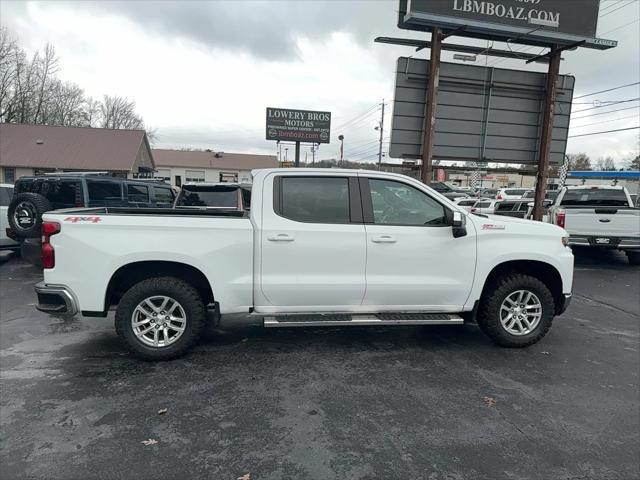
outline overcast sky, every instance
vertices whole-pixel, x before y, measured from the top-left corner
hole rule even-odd
[[[396,28],[397,1],[300,1],[132,2],[16,2],[3,0],[0,4],[0,20],[29,52],[52,42],[60,58],[60,76],[81,86],[90,96],[117,95],[133,99],[146,124],[158,130],[157,147],[171,148],[188,147],[233,152],[275,153],[275,143],[264,140],[265,107],[271,106],[332,111],[332,144],[320,146],[319,159],[338,156],[337,134],[345,134],[345,154],[350,158],[374,162],[377,152],[375,127],[379,119],[379,103],[385,98],[388,114],[392,108],[395,58],[414,54],[413,49],[372,43],[375,36],[398,36],[427,39],[427,35]],[[560,73],[576,75],[576,96],[640,80],[640,2],[636,0],[602,0],[598,35],[619,41],[619,47],[606,51],[583,49],[565,53]],[[593,159],[609,155],[619,159],[638,153],[639,139],[638,130],[570,139],[568,153],[587,152]],[[572,122],[571,135],[637,126],[640,122],[638,108],[594,116],[586,116],[615,108],[593,109]],[[577,100],[581,102],[634,99],[640,97],[638,85]],[[545,66],[525,66],[523,62],[491,58],[487,63],[506,68],[522,68],[544,71]],[[539,48],[512,46],[536,54]],[[574,112],[594,105],[574,104]],[[453,61],[451,53],[443,52],[444,61]],[[390,115],[386,115],[385,128],[390,128]],[[427,59],[427,51],[413,56]],[[637,106],[639,102],[629,102],[621,106]],[[484,66],[484,56],[477,63]]]

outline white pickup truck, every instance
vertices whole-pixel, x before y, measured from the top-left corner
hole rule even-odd
[[[631,265],[640,265],[640,208],[635,207],[627,189],[621,186],[595,186],[583,185],[564,187],[558,195],[553,205],[549,210],[547,221],[565,229],[570,234],[569,245],[574,246],[613,249],[618,249],[625,252]]]
[[[554,317],[565,311],[572,293],[573,257],[566,232],[559,227],[520,219],[470,214],[422,183],[402,175],[355,170],[325,169],[271,169],[254,171],[250,211],[219,212],[196,209],[157,210],[117,208],[75,209],[50,212],[44,215],[42,250],[45,280],[36,286],[39,310],[56,315],[106,316],[111,307],[116,306],[115,325],[119,335],[133,353],[145,359],[166,359],[181,356],[198,341],[207,320],[223,324],[228,316],[243,315],[249,322],[262,321],[265,327],[460,324],[473,321],[500,346],[521,347],[533,344],[546,334]]]

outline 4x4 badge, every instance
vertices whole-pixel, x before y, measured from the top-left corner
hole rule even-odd
[[[101,217],[97,216],[90,216],[86,217],[76,216],[65,217],[64,221],[67,222],[77,223],[78,222],[84,222],[97,223],[101,221]]]

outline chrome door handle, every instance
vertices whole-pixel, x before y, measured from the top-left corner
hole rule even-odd
[[[269,235],[266,239],[270,241],[285,242],[290,242],[294,241],[294,238],[287,234],[282,233],[280,234]]]
[[[396,243],[396,238],[390,235],[380,235],[372,238],[372,242],[377,243]]]

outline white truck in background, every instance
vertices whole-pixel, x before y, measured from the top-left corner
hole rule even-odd
[[[633,265],[640,265],[640,208],[634,206],[632,199],[626,188],[619,186],[567,186],[562,188],[548,214],[548,221],[565,229],[570,234],[569,245],[574,246],[621,250],[627,255],[629,263]]]
[[[402,175],[356,170],[326,169],[271,169],[255,171],[249,211],[221,211],[206,209],[83,208],[49,212],[44,215],[42,250],[44,281],[35,286],[39,310],[56,315],[105,316],[114,306],[116,331],[134,354],[145,359],[167,359],[181,356],[198,341],[208,317],[223,326],[227,316],[244,316],[247,322],[261,321],[265,327],[461,324],[474,321],[498,345],[523,348],[544,337],[554,318],[565,310],[572,294],[573,260],[566,232],[557,226],[519,219],[471,214],[417,180]]]

